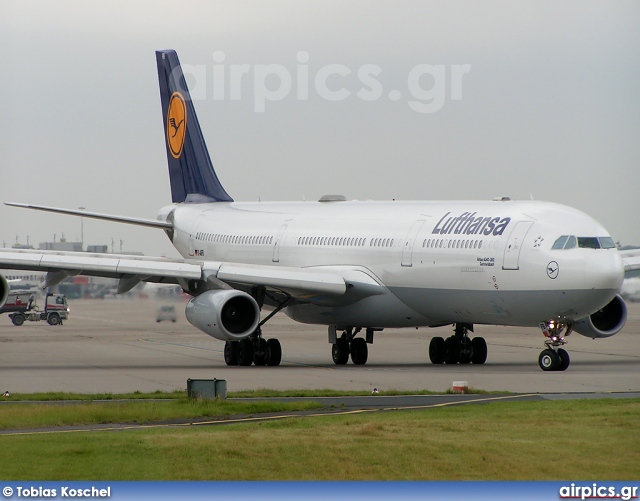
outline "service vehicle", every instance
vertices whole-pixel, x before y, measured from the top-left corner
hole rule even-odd
[[[4,313],[8,313],[11,320],[15,326],[21,326],[26,321],[39,321],[44,320],[50,325],[62,325],[62,321],[67,319],[69,315],[69,309],[67,299],[65,295],[48,293],[45,297],[45,302],[44,309],[40,310],[37,301],[36,293],[32,292],[24,291],[22,292],[10,292],[5,303],[0,308],[0,314]]]

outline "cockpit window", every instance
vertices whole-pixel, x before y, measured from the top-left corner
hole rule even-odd
[[[553,244],[552,249],[556,250],[563,249],[572,249],[577,247],[581,248],[596,249],[604,249],[615,248],[615,243],[611,237],[579,237],[563,235],[558,238]]]
[[[571,249],[576,247],[577,245],[576,237],[574,236],[570,236],[567,242],[564,247],[564,249]]]
[[[605,249],[614,248],[616,247],[614,242],[612,238],[610,237],[598,237],[601,247],[601,248]]]
[[[552,247],[552,249],[556,250],[559,249],[563,249],[566,242],[569,237],[565,235],[563,235],[556,240]]]
[[[600,248],[600,244],[597,237],[578,237],[578,246],[581,248],[599,249]]]

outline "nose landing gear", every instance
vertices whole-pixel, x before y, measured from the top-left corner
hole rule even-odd
[[[540,328],[546,338],[545,343],[546,349],[541,352],[539,356],[539,365],[543,371],[564,371],[570,366],[570,358],[568,352],[560,347],[568,343],[565,338],[569,336],[573,329],[573,323],[569,321],[557,320],[549,320],[540,324]]]

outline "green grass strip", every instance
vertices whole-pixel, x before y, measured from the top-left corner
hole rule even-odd
[[[181,419],[194,419],[235,415],[250,415],[262,413],[288,412],[310,410],[322,407],[320,403],[306,401],[288,402],[259,401],[197,400],[188,399],[183,396],[180,400],[128,401],[111,402],[107,401],[96,402],[82,401],[73,404],[63,403],[33,403],[0,405],[0,430],[11,430],[66,426],[117,423],[145,423]]]
[[[401,411],[304,418],[209,427],[163,428],[121,432],[56,433],[43,435],[0,436],[0,461],[4,480],[391,480],[636,480],[640,473],[640,402],[636,399],[604,399],[597,400],[506,402],[411,411]]]
[[[56,401],[79,400],[84,401],[107,400],[132,400],[155,399],[177,400],[185,398],[186,391],[163,392],[159,391],[144,393],[137,391],[136,392],[119,394],[115,393],[88,394],[78,393],[51,392],[47,393],[31,393],[27,394],[13,393],[8,397],[3,397],[2,400],[9,401]],[[329,389],[309,390],[279,390],[263,389],[228,392],[228,398],[262,398],[285,397],[325,397],[348,396],[359,396],[370,395],[371,391],[341,391]],[[410,394],[415,395],[434,395],[446,393],[452,393],[451,389],[441,392],[422,390],[409,392],[397,390],[390,390],[380,391],[379,395],[393,396]],[[476,394],[503,394],[508,392],[488,391],[470,388],[467,393]]]

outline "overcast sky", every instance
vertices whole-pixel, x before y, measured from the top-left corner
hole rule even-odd
[[[173,48],[190,71],[189,81],[199,92],[194,104],[219,178],[235,201],[315,200],[324,194],[343,194],[350,199],[490,199],[498,196],[555,201],[576,207],[597,219],[622,244],[640,244],[640,3],[636,1],[448,1],[356,2],[120,1],[1,1],[0,12],[2,182],[0,200],[55,206],[151,218],[170,198],[154,50]],[[64,234],[67,240],[80,240],[80,219],[1,206],[0,240],[6,244],[50,241]],[[114,245],[116,249],[158,255],[176,255],[163,232],[84,219],[84,243]],[[247,68],[239,86],[230,83],[230,74]],[[224,74],[225,87],[214,90],[214,81]]]

